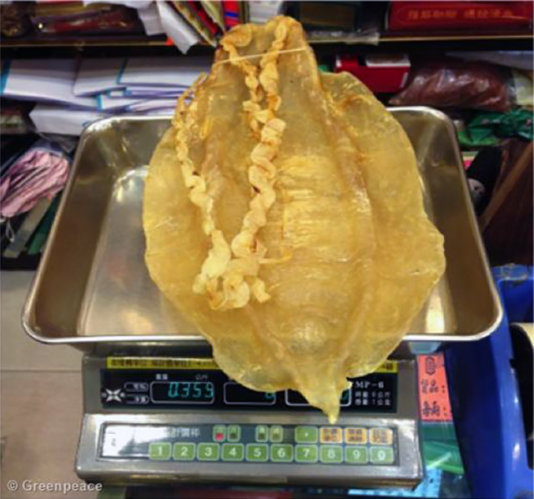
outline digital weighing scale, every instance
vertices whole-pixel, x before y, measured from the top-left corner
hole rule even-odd
[[[87,480],[124,483],[134,477],[141,482],[151,478],[197,482],[264,483],[348,486],[355,483],[368,486],[398,485],[413,486],[421,480],[423,472],[417,430],[417,403],[414,361],[388,361],[375,373],[355,380],[352,388],[343,392],[341,416],[336,425],[329,425],[324,415],[309,406],[297,392],[262,393],[249,390],[227,378],[209,358],[123,357],[102,357],[86,356],[83,365],[85,411],[76,468],[79,476]]]
[[[431,352],[447,341],[471,341],[490,334],[500,322],[502,312],[484,254],[459,155],[453,125],[444,114],[428,108],[399,108],[391,110],[404,128],[414,146],[424,186],[425,209],[445,238],[447,269],[393,357],[378,372],[359,379],[343,394],[341,415],[336,425],[329,425],[322,412],[309,408],[298,394],[290,391],[267,394],[254,392],[232,382],[211,362],[209,345],[169,307],[149,277],[144,262],[144,238],[141,223],[142,192],[146,167],[156,143],[170,124],[167,118],[113,118],[90,125],[81,137],[70,178],[24,311],[23,326],[31,337],[48,344],[70,344],[87,352],[83,362],[84,416],[75,469],[82,479],[114,484],[147,483],[236,483],[315,485],[343,487],[378,486],[414,486],[424,476],[418,432],[418,410],[414,360],[408,346],[420,341],[419,348]]]

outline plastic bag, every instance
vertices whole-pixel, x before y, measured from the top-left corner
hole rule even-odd
[[[68,177],[70,160],[59,148],[43,139],[33,146],[21,156],[5,171],[0,180],[0,217],[5,218],[10,218],[30,210],[43,198],[52,199],[57,193],[63,189]]]
[[[473,147],[496,145],[500,142],[499,138],[510,137],[518,137],[527,140],[532,141],[534,137],[533,132],[533,113],[525,108],[519,108],[506,113],[482,113],[478,115],[468,123],[466,129],[458,133],[459,141],[462,146]]]
[[[407,105],[425,105],[440,108],[452,107],[504,112],[509,111],[513,103],[513,98],[511,90],[508,84],[506,72],[495,66],[480,63],[453,61],[436,63],[428,63],[414,68],[410,73],[407,86],[399,93],[390,100],[391,104],[400,106]]]

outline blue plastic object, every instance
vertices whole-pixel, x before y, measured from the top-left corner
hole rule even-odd
[[[509,328],[509,322],[532,322],[533,280],[533,267],[509,265],[494,269],[494,276],[505,310],[504,318],[498,329],[486,339],[477,342],[451,345],[446,351],[447,370],[451,387],[451,399],[457,432],[473,498],[515,499],[533,497],[533,471],[528,464],[525,432],[523,422],[517,380],[510,362],[513,357],[512,343]]]

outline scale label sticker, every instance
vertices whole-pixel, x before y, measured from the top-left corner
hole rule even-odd
[[[420,355],[417,357],[418,373],[418,383],[420,416],[422,421],[433,422],[441,422],[452,421],[452,415],[445,366],[444,357],[442,353],[428,355]]]
[[[116,356],[108,356],[106,359],[106,367],[109,369],[178,369],[189,370],[193,369],[220,370],[213,358],[185,358],[163,357],[138,357]],[[386,361],[374,372],[379,373],[398,373],[398,363],[395,361]]]
[[[119,357],[111,356],[106,358],[106,367],[109,369],[167,369],[190,370],[218,370],[219,368],[213,359],[209,358],[184,358],[150,357]]]

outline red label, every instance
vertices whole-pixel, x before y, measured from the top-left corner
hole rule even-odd
[[[390,30],[430,29],[434,28],[455,29],[473,27],[478,27],[523,26],[528,27],[532,20],[532,2],[511,1],[505,2],[485,1],[393,1],[390,8],[389,25]]]
[[[421,355],[417,357],[418,369],[419,404],[420,414],[421,421],[438,422],[452,421],[452,415],[449,396],[445,366],[443,353],[430,355]]]

